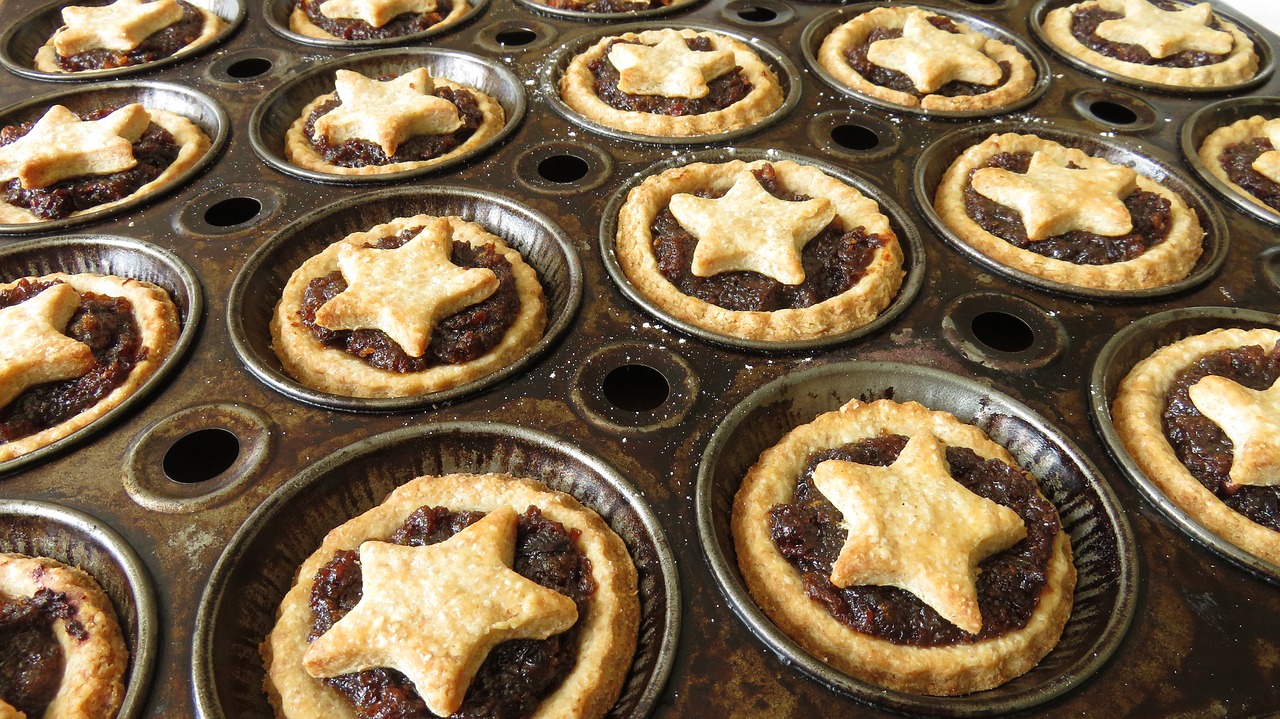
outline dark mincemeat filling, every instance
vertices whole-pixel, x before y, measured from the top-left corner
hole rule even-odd
[[[576,662],[579,622],[565,632],[542,640],[510,640],[499,645],[490,652],[473,680],[460,710],[452,715],[455,719],[520,719],[533,715],[542,699],[556,687]],[[532,505],[519,518],[513,569],[520,575],[571,598],[577,605],[579,617],[586,617],[595,588],[589,560],[576,545],[578,534],[545,517]],[[433,716],[406,677],[396,670],[379,668],[323,680],[350,700],[360,717],[371,719],[425,719]],[[309,642],[325,633],[358,602],[362,595],[361,568],[357,552],[343,550],[316,573],[310,599],[313,621]],[[388,541],[405,546],[423,546],[441,543],[485,516],[480,512],[454,512],[440,507],[422,507],[415,511]]]
[[[412,137],[400,145],[392,156],[388,157],[383,149],[377,143],[361,139],[352,139],[338,145],[333,145],[314,131],[315,121],[340,106],[342,101],[336,97],[323,103],[311,112],[304,126],[304,132],[311,144],[329,163],[344,167],[358,167],[434,159],[453,151],[471,137],[483,122],[484,116],[474,95],[467,90],[438,87],[433,94],[457,106],[462,125],[452,133],[444,135],[424,135]],[[382,82],[391,79],[379,77]]]
[[[1273,347],[1269,353],[1257,345],[1218,351],[1202,357],[1177,376],[1167,396],[1162,419],[1165,434],[1180,461],[1199,482],[1233,510],[1254,522],[1275,531],[1280,531],[1280,486],[1236,486],[1230,482],[1229,473],[1233,458],[1233,444],[1219,426],[1199,412],[1189,398],[1189,388],[1206,375],[1221,376],[1255,390],[1268,389],[1280,375],[1280,354]]]
[[[651,228],[654,252],[660,273],[685,294],[733,311],[772,311],[782,309],[808,307],[847,291],[863,277],[877,250],[885,245],[887,238],[867,233],[862,226],[846,232],[838,217],[804,246],[801,256],[806,281],[799,285],[786,285],[762,274],[748,271],[724,273],[704,278],[692,274],[691,265],[697,240],[678,223],[668,208],[663,208],[655,218]],[[808,200],[807,196],[789,193],[781,186],[772,165],[766,165],[753,172],[766,190],[776,197],[790,201]],[[695,193],[698,197],[715,198],[726,193],[707,190]]]
[[[399,373],[418,372],[442,364],[459,364],[474,360],[496,347],[519,313],[520,305],[515,278],[510,263],[490,245],[475,247],[465,242],[453,241],[451,260],[458,267],[491,269],[499,281],[498,288],[487,298],[439,321],[434,328],[428,345],[422,357],[411,357],[393,340],[380,330],[328,330],[315,323],[315,313],[324,304],[348,287],[339,271],[313,279],[305,290],[299,313],[302,322],[322,344],[346,351],[376,368]],[[394,249],[408,242],[423,229],[417,226],[365,246],[381,249]]]
[[[1097,35],[1096,28],[1104,21],[1124,18],[1124,14],[1107,11],[1096,5],[1075,10],[1072,17],[1071,32],[1078,41],[1098,53],[1125,62],[1153,66],[1176,68],[1191,68],[1221,63],[1228,56],[1188,50],[1160,59],[1153,58],[1142,46],[1132,44],[1111,42]],[[1184,9],[1184,6],[1162,0],[1151,0],[1153,4],[1166,11]],[[1218,30],[1223,29],[1215,17],[1208,27]]]
[[[876,466],[890,466],[909,440],[902,435],[883,435],[812,454],[797,484],[792,503],[778,505],[770,510],[771,537],[781,553],[802,575],[808,597],[822,605],[837,620],[856,631],[898,644],[924,647],[969,643],[992,638],[1024,627],[1037,606],[1060,525],[1054,506],[1037,493],[1036,485],[1019,470],[996,460],[984,460],[967,448],[947,447],[946,458],[953,478],[974,493],[1012,509],[1024,520],[1028,537],[1013,546],[986,559],[979,566],[977,593],[983,624],[980,634],[969,634],[942,618],[937,612],[909,592],[895,587],[866,585],[840,588],[830,582],[831,569],[847,536],[840,526],[843,516],[813,485],[811,475],[820,462],[835,459]]]
[[[1260,156],[1275,149],[1268,138],[1255,138],[1244,142],[1231,145],[1225,148],[1219,160],[1221,166],[1231,181],[1273,209],[1280,211],[1280,185],[1252,168],[1252,163]]]
[[[906,74],[874,64],[868,60],[867,53],[871,44],[878,41],[900,38],[904,34],[900,28],[876,28],[862,43],[846,51],[846,59],[854,70],[870,83],[923,98],[927,94],[920,92]],[[1011,68],[1008,62],[1002,61],[997,63],[1002,72],[1000,80],[993,86],[957,81],[948,82],[930,94],[951,97],[979,95],[990,92],[1008,81]],[[957,35],[961,31],[951,19],[934,14],[927,19],[935,27]]]
[[[319,11],[325,0],[298,0],[298,5],[312,23],[337,38],[349,41],[400,37],[427,31],[442,21],[451,12],[453,5],[452,0],[437,0],[436,11],[425,13],[404,13],[393,18],[381,27],[375,27],[362,20],[343,18],[328,18]]]
[[[183,0],[177,0],[183,11],[181,18],[175,23],[152,33],[136,48],[123,52],[105,49],[95,49],[68,56],[55,55],[56,62],[63,71],[72,72],[124,67],[148,63],[171,56],[194,41],[202,32],[205,20],[203,15],[197,8]]]
[[[13,599],[0,595],[0,699],[30,717],[41,717],[54,698],[61,682],[64,669],[64,656],[53,630],[55,622],[63,622],[68,635],[79,642],[89,637],[82,624],[74,618],[76,611],[64,594],[41,588],[33,596]]]
[[[744,75],[741,68],[737,67],[707,83],[709,90],[707,95],[698,99],[628,94],[618,89],[619,73],[608,59],[609,50],[621,41],[614,41],[607,46],[603,55],[587,65],[594,78],[593,88],[600,100],[619,110],[676,116],[696,115],[725,109],[748,95],[754,87]],[[712,46],[709,38],[698,36],[685,41],[690,50],[702,52],[711,51]]]
[[[137,163],[133,168],[114,173],[65,179],[43,188],[24,189],[17,178],[10,179],[3,187],[3,200],[8,204],[25,209],[45,220],[60,219],[79,211],[89,209],[124,198],[158,177],[177,158],[180,148],[168,131],[153,122],[132,146],[133,155]],[[0,146],[14,142],[29,132],[34,123],[23,123],[0,128]],[[81,119],[87,121],[101,119],[117,109],[112,107],[81,115]]]
[[[632,12],[657,9],[668,6],[661,0],[592,0],[586,3],[576,3],[572,0],[546,0],[545,5],[552,8],[556,9],[595,13],[609,13]]]
[[[30,435],[61,423],[94,405],[126,380],[132,369],[147,356],[130,302],[126,299],[83,292],[80,307],[73,313],[65,329],[65,335],[89,345],[97,362],[86,374],[78,378],[45,383],[29,388],[0,410],[0,442],[10,442]],[[8,290],[0,291],[0,308],[10,307],[31,298],[54,283],[33,282],[23,279]]]
[[[967,215],[986,231],[1020,248],[1051,258],[1082,265],[1102,265],[1134,259],[1166,239],[1172,223],[1169,201],[1157,194],[1138,189],[1122,200],[1130,214],[1133,228],[1127,235],[1111,237],[1077,230],[1038,241],[1029,241],[1020,214],[1014,209],[998,204],[975,191],[970,182],[966,182],[964,192]],[[1030,163],[1032,152],[997,153],[982,167],[994,167],[1025,175]]]

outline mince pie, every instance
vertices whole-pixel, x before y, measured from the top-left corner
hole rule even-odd
[[[128,651],[111,602],[90,574],[51,559],[0,552],[0,716],[8,718],[111,719],[116,716],[124,698],[124,679],[129,663]]]
[[[1280,118],[1268,119],[1261,116],[1252,116],[1215,130],[1206,137],[1198,151],[1201,160],[1211,173],[1240,195],[1275,212],[1280,213],[1280,148]]]
[[[685,29],[648,30],[603,38],[571,61],[559,83],[560,97],[572,109],[595,123],[626,132],[659,137],[683,137],[721,134],[757,124],[783,105],[783,90],[775,74],[748,45],[720,33]]]
[[[1209,530],[1242,549],[1273,564],[1280,565],[1280,445],[1276,445],[1280,371],[1280,331],[1268,329],[1220,329],[1169,344],[1134,366],[1119,386],[1112,413],[1117,434],[1146,477],[1177,506]]]
[[[762,454],[746,476],[733,504],[732,527],[739,565],[751,595],[769,618],[813,655],[856,678],[898,691],[936,695],[956,695],[993,688],[1033,668],[1057,643],[1071,611],[1076,578],[1069,538],[1061,528],[1056,507],[1042,496],[1035,480],[979,429],[913,402],[855,401],[795,429]]]
[[[182,0],[116,0],[104,6],[67,6],[61,12],[63,24],[37,52],[34,59],[35,70],[53,73],[70,73],[128,67],[154,62],[171,56],[179,51],[207,43],[225,27],[225,22],[211,11]]]
[[[871,9],[836,27],[822,42],[818,55],[818,64],[842,84],[871,97],[898,105],[948,111],[975,111],[996,109],[1016,102],[1032,92],[1037,76],[1028,59],[1013,45],[991,38],[948,16],[912,6],[893,6]]]
[[[183,116],[133,103],[117,108],[107,108],[79,115],[63,106],[55,104],[35,122],[0,127],[0,201],[0,224],[19,224],[61,219],[100,211],[155,192],[197,163],[211,147],[210,139],[193,123]]]
[[[420,476],[391,492],[382,504],[330,531],[319,548],[303,564],[261,649],[267,669],[265,688],[280,719],[396,717],[499,716],[514,719],[600,719],[617,699],[632,661],[638,636],[637,574],[625,544],[595,512],[537,482],[501,475]]]
[[[58,273],[0,284],[0,337],[7,338],[0,348],[0,461],[12,459],[53,443],[88,425],[133,395],[159,369],[174,348],[180,331],[177,308],[164,289],[146,282],[114,276]]]
[[[541,337],[546,323],[544,294],[536,273],[515,250],[477,224],[454,217],[417,216],[400,218],[345,237],[304,262],[290,277],[270,322],[274,348],[285,370],[304,385],[324,392],[351,397],[404,397],[442,391],[496,372],[519,360]]]
[[[353,41],[394,39],[440,29],[458,22],[471,8],[467,0],[298,0],[289,17],[289,29],[306,37],[327,40]]]
[[[789,161],[736,161],[720,164],[696,163],[671,169],[649,177],[630,191],[619,213],[615,244],[618,261],[631,284],[646,298],[677,319],[718,334],[756,340],[789,341],[843,334],[868,323],[890,304],[904,277],[902,252],[896,236],[876,202],[818,168]]]
[[[557,10],[587,13],[611,14],[616,13],[633,13],[656,10],[660,10],[681,5],[691,4],[698,0],[528,0],[532,3]]]
[[[392,78],[372,78],[347,70],[336,70],[335,92],[323,95],[308,104],[285,134],[285,156],[290,162],[305,169],[340,175],[387,174],[430,166],[475,150],[497,134],[505,124],[505,114],[500,104],[482,91],[441,78],[432,78],[423,67]]]
[[[1235,25],[1216,16],[1209,2],[1191,5],[1171,0],[1087,0],[1047,12],[1042,28],[1047,39],[1062,52],[1099,69],[1139,81],[1196,89],[1209,89],[1242,83],[1254,78],[1260,63],[1253,42]]]
[[[1135,170],[1034,135],[999,134],[967,149],[947,169],[935,194],[934,207],[943,222],[961,241],[998,263],[1045,280],[1085,289],[1128,290],[1162,287],[1189,275],[1202,251],[1203,232],[1197,215],[1178,194]]]

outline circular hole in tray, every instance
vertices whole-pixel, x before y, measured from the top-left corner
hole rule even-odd
[[[1270,286],[1270,289],[1274,292],[1280,292],[1280,248],[1274,247],[1266,250],[1260,255],[1260,271],[1262,276]]]
[[[1222,215],[1208,196],[1171,164],[1153,157],[1154,149],[1129,143],[1116,138],[1033,124],[1009,122],[963,128],[944,134],[927,147],[916,162],[914,174],[914,193],[918,207],[945,242],[966,258],[1024,285],[1055,294],[1079,299],[1144,300],[1176,294],[1203,284],[1217,274],[1226,260],[1229,236]],[[1006,133],[1031,134],[1132,169],[1178,194],[1197,216],[1205,233],[1201,255],[1187,277],[1164,286],[1144,289],[1096,289],[1079,287],[1045,279],[993,260],[966,243],[944,223],[934,207],[935,193],[947,169],[965,150],[995,134]]]
[[[435,48],[394,48],[341,57],[312,66],[266,95],[254,108],[249,121],[249,137],[255,152],[270,165],[283,172],[315,182],[342,184],[388,183],[440,172],[480,156],[505,139],[522,121],[526,108],[526,98],[521,82],[512,72],[493,60],[458,51]],[[497,102],[505,114],[503,126],[492,136],[464,153],[440,158],[428,165],[380,174],[346,174],[302,167],[286,159],[285,150],[289,131],[296,121],[317,98],[334,92],[335,72],[340,69],[356,72],[368,78],[401,75],[424,67],[431,77],[443,79],[481,91]],[[312,160],[323,163],[323,158],[315,152]]]
[[[1190,307],[1171,310],[1143,317],[1121,329],[1104,345],[1095,362],[1090,379],[1090,407],[1092,419],[1108,450],[1125,475],[1138,489],[1145,498],[1182,532],[1217,554],[1274,584],[1280,585],[1280,567],[1245,551],[1206,528],[1175,503],[1154,483],[1149,479],[1126,449],[1114,426],[1111,408],[1121,382],[1136,364],[1161,348],[1186,338],[1221,328],[1263,328],[1280,330],[1280,316],[1256,311],[1227,307]]]
[[[533,145],[523,150],[517,157],[515,163],[516,179],[528,189],[547,194],[574,194],[599,186],[612,175],[614,162],[604,150],[591,144],[553,141]]]
[[[1088,109],[1090,114],[1104,123],[1115,125],[1131,125],[1137,122],[1138,117],[1136,112],[1122,104],[1105,100],[1098,100],[1089,104]]]
[[[661,406],[670,395],[671,389],[670,384],[659,370],[644,364],[626,364],[615,368],[606,375],[601,388],[606,399],[616,407],[625,411],[638,412],[650,412]]]
[[[1179,146],[1185,161],[1192,169],[1200,180],[1240,211],[1259,220],[1275,225],[1280,225],[1280,212],[1253,199],[1214,174],[1199,156],[1199,149],[1209,135],[1216,130],[1257,115],[1267,119],[1280,118],[1280,97],[1238,97],[1214,102],[1195,111],[1183,122],[1179,136]]]
[[[489,52],[500,53],[522,52],[542,47],[550,43],[558,33],[552,25],[531,19],[526,20],[505,20],[486,26],[477,33],[475,43],[481,48]]]
[[[252,220],[262,211],[263,205],[259,200],[251,197],[232,197],[218,202],[208,208],[204,215],[204,220],[211,225],[222,228],[230,227],[244,224]]]
[[[494,40],[500,45],[506,48],[527,46],[535,42],[538,38],[538,34],[533,28],[513,26],[499,31],[494,34]]]
[[[1062,355],[1068,344],[1067,332],[1060,321],[1038,305],[1016,296],[992,292],[977,292],[964,295],[951,302],[944,311],[943,332],[948,342],[970,360],[992,368],[1010,372],[1024,371],[1045,366]]]
[[[687,416],[697,396],[699,387],[698,377],[683,356],[652,345],[628,342],[605,346],[585,358],[573,381],[571,397],[577,407],[593,422],[615,432],[656,429],[675,425]]]
[[[1015,315],[1000,311],[989,311],[981,313],[974,317],[970,324],[970,330],[978,340],[989,347],[998,351],[1012,353],[1024,351],[1032,346],[1035,340],[1035,334],[1027,323]]]
[[[704,553],[720,588],[746,626],[787,664],[837,692],[895,711],[956,717],[1003,715],[1039,705],[1080,686],[1104,664],[1121,643],[1135,610],[1138,565],[1134,537],[1116,497],[1097,469],[1070,439],[1027,407],[986,384],[930,368],[887,362],[849,362],[829,364],[789,375],[762,387],[733,409],[712,435],[699,465],[695,497],[698,527]],[[738,568],[730,525],[734,497],[749,467],[788,431],[854,399],[869,401],[888,396],[899,402],[916,401],[931,409],[946,411],[986,432],[992,440],[1008,449],[1020,466],[1031,469],[1046,497],[1054,503],[1071,542],[1077,577],[1073,610],[1057,646],[1031,671],[997,688],[958,697],[933,697],[886,690],[832,669],[778,629],[751,599]]]
[[[872,334],[895,320],[915,298],[923,282],[924,252],[919,236],[904,212],[887,194],[860,177],[849,173],[832,164],[800,155],[752,148],[732,148],[723,150],[706,150],[673,157],[655,164],[633,175],[617,192],[606,207],[600,226],[600,247],[606,269],[616,284],[630,300],[664,323],[705,341],[753,351],[796,351],[835,346]],[[871,322],[843,333],[835,333],[814,338],[790,341],[772,341],[749,339],[714,332],[676,317],[643,294],[628,278],[619,261],[616,250],[618,214],[630,190],[649,177],[673,168],[697,162],[722,163],[734,160],[750,162],[760,160],[776,161],[789,160],[818,168],[876,202],[881,212],[886,216],[902,250],[905,276],[895,297]]]
[[[1004,27],[979,16],[936,5],[912,3],[923,9],[963,23],[976,32],[1015,47],[1028,60],[1037,78],[1027,95],[1003,106],[971,110],[939,110],[895,103],[860,92],[838,79],[819,63],[818,58],[823,41],[839,26],[871,10],[897,4],[885,2],[864,2],[834,9],[818,15],[805,26],[799,41],[800,50],[807,68],[824,84],[847,98],[893,111],[949,119],[971,119],[1009,113],[1028,107],[1043,97],[1051,81],[1051,70],[1042,53],[1020,37]],[[983,11],[992,6],[983,4]]]
[[[793,20],[796,12],[787,4],[773,0],[736,0],[726,4],[721,10],[720,15],[731,22],[751,27],[767,27],[783,25]]]
[[[231,87],[239,86],[245,83],[264,80],[268,77],[283,73],[291,64],[291,56],[282,51],[269,48],[256,47],[221,54],[207,66],[206,73],[210,79],[219,84]]]
[[[0,463],[0,476],[12,473],[66,451],[131,413],[146,402],[150,394],[161,388],[182,363],[196,336],[203,309],[200,282],[193,270],[180,258],[169,250],[131,238],[109,235],[70,235],[8,244],[0,248],[0,284],[24,277],[42,276],[54,273],[114,275],[149,282],[164,289],[176,305],[181,329],[172,351],[156,370],[132,395],[83,428],[42,448]]]
[[[873,130],[864,125],[854,124],[843,124],[833,128],[831,132],[831,138],[837,144],[849,150],[860,152],[865,152],[875,149],[880,143],[879,135]]]
[[[899,149],[901,136],[897,127],[884,119],[850,111],[829,111],[816,115],[810,120],[806,129],[810,141],[823,152],[842,158],[855,158],[859,160],[869,160],[889,157]]]
[[[574,155],[552,155],[538,163],[537,170],[539,176],[550,182],[561,184],[577,182],[586,176],[590,168],[586,160]]]
[[[1089,89],[1076,94],[1072,99],[1073,108],[1082,118],[1109,129],[1124,130],[1143,130],[1152,127],[1158,119],[1158,115],[1154,108],[1144,100],[1128,93],[1107,89]]]
[[[137,73],[152,71],[178,63],[209,51],[236,32],[246,15],[246,4],[238,0],[188,0],[192,5],[212,13],[223,21],[224,26],[207,41],[180,49],[170,56],[142,64],[70,73],[38,70],[35,66],[37,52],[62,25],[61,10],[69,5],[100,6],[108,4],[111,0],[88,0],[84,2],[63,0],[56,0],[17,18],[17,11],[11,7],[5,20],[16,20],[0,37],[0,64],[19,76],[48,81],[95,81]]]
[[[315,37],[291,29],[291,16],[297,4],[295,0],[266,0],[262,5],[263,15],[268,27],[277,34],[292,42],[315,47],[350,52],[386,47],[404,47],[438,36],[453,32],[485,11],[489,0],[466,0],[468,7],[454,19],[438,23],[421,32],[389,37],[354,40],[344,40],[333,36]]]
[[[181,230],[194,236],[215,237],[229,236],[248,231],[279,213],[282,203],[281,191],[277,186],[255,183],[236,183],[218,187],[198,195],[183,206],[175,219],[175,225]]]
[[[182,86],[152,81],[123,81],[98,83],[67,89],[32,98],[4,109],[0,114],[0,127],[38,120],[53,105],[61,105],[77,113],[86,113],[107,108],[116,108],[132,103],[139,103],[149,109],[166,111],[189,119],[211,142],[209,149],[189,167],[153,192],[119,202],[76,213],[65,218],[36,222],[0,224],[0,234],[49,233],[100,220],[152,202],[171,192],[202,171],[220,153],[228,138],[230,121],[224,109],[208,95]]]
[[[571,239],[551,219],[517,202],[489,192],[453,186],[434,185],[388,189],[352,197],[303,216],[267,240],[243,265],[231,289],[227,319],[233,347],[248,369],[271,388],[294,399],[318,406],[353,411],[407,411],[421,409],[480,391],[522,371],[550,347],[571,322],[582,294],[582,269]],[[526,354],[507,367],[467,383],[426,395],[385,398],[362,398],[343,396],[310,389],[286,374],[272,348],[269,322],[291,273],[312,256],[351,233],[365,230],[399,217],[411,217],[419,214],[459,217],[479,224],[517,251],[537,273],[546,298],[547,326],[542,337]]]
[[[409,427],[363,440],[311,465],[272,494],[241,526],[216,564],[198,609],[193,652],[194,694],[198,715],[207,719],[269,719],[275,715],[262,689],[264,674],[258,648],[274,624],[277,609],[302,562],[321,544],[326,532],[380,503],[389,491],[419,475],[498,472],[541,481],[554,490],[566,492],[599,514],[626,543],[638,572],[641,609],[638,648],[620,698],[607,715],[611,719],[645,717],[656,707],[674,659],[680,621],[678,573],[663,530],[641,494],[609,465],[558,437],[495,422],[461,422]]]
[[[129,653],[122,705],[115,719],[136,719],[143,715],[158,654],[159,612],[155,603],[155,590],[145,565],[127,541],[106,523],[82,512],[51,503],[23,500],[0,500],[0,551],[50,558],[81,569],[93,577],[111,601]]]
[[[226,67],[226,72],[228,76],[237,80],[247,80],[259,77],[271,71],[274,65],[270,59],[262,57],[247,57],[233,62]]]
[[[216,477],[231,467],[240,455],[240,442],[232,432],[218,428],[195,430],[179,438],[163,456],[163,473],[173,481],[186,484],[193,484],[207,481]]]

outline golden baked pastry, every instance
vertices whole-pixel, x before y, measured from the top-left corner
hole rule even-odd
[[[1275,512],[1280,491],[1280,446],[1276,446],[1276,379],[1280,377],[1279,330],[1230,328],[1195,335],[1167,345],[1134,366],[1120,384],[1111,410],[1116,433],[1147,479],[1195,521],[1232,544],[1275,565],[1280,565],[1280,518]]]
[[[1189,88],[1213,88],[1246,82],[1255,76],[1259,63],[1252,40],[1236,26],[1215,15],[1209,2],[1191,5],[1175,0],[1086,0],[1047,12],[1042,26],[1045,36],[1062,52],[1097,68],[1139,81]]]
[[[0,133],[0,190],[0,224],[21,224],[39,222],[97,212],[154,192],[197,163],[210,147],[210,139],[193,123],[183,116],[133,103],[117,108],[108,108],[81,116],[62,106],[54,104],[37,122],[6,126]]]
[[[592,121],[617,130],[659,137],[687,137],[719,134],[751,126],[768,117],[783,104],[783,91],[775,74],[748,45],[720,33],[687,29],[648,30],[605,37],[572,59],[559,83],[560,98],[572,109]]]
[[[1268,118],[1256,115],[1216,129],[1205,138],[1197,151],[1200,159],[1212,174],[1241,196],[1274,212],[1280,212],[1280,150],[1276,149],[1280,142],[1280,118]]]
[[[913,402],[852,402],[796,428],[763,453],[748,472],[735,498],[731,525],[740,569],[752,597],[774,624],[814,656],[853,677],[898,691],[949,696],[990,689],[1030,670],[1056,645],[1071,612],[1075,580],[1069,537],[1061,530],[1056,508],[1040,494],[1036,481],[979,429]]]
[[[740,338],[780,341],[807,339],[844,333],[871,322],[894,298],[904,276],[902,252],[891,226],[875,201],[817,168],[788,161],[735,161],[719,164],[695,163],[651,175],[630,191],[619,213],[615,245],[618,262],[632,285],[645,297],[676,318],[715,333]]]
[[[511,702],[525,711],[503,715],[537,718],[594,719],[602,718],[619,695],[636,648],[639,614],[636,571],[624,543],[595,512],[539,483],[502,474],[422,476],[394,490],[382,504],[332,530],[305,563],[281,605],[276,625],[260,647],[267,667],[265,690],[281,719],[352,719],[363,716],[344,695],[345,686],[389,686],[379,710],[423,708],[440,717],[485,702]],[[504,682],[505,671],[521,677],[520,682]]]
[[[288,161],[305,169],[340,175],[387,174],[430,166],[473,151],[498,133],[506,123],[502,105],[480,90],[440,78],[432,78],[425,68],[418,68],[392,79],[380,80],[346,70],[335,71],[335,92],[322,95],[306,105],[285,134],[285,156]]]
[[[1125,290],[1161,287],[1178,281],[1189,275],[1201,253],[1204,233],[1197,216],[1178,194],[1134,170],[1033,135],[1006,134],[994,135],[964,151],[947,169],[935,193],[934,208],[946,226],[965,243],[996,262],[1046,280],[1087,289]]]
[[[697,0],[530,0],[531,2],[556,10],[589,13],[611,14],[616,13],[637,13],[663,9],[682,5],[691,4]]]
[[[823,40],[817,56],[819,65],[839,82],[859,92],[890,103],[929,110],[970,111],[993,109],[1009,105],[1031,93],[1036,81],[1035,69],[1015,46],[986,36],[951,17],[913,6],[894,6],[871,9],[834,28]]]
[[[289,29],[303,36],[325,40],[346,40],[350,41],[398,38],[440,29],[458,22],[471,8],[467,0],[298,0],[289,17]]]
[[[456,217],[415,216],[395,219],[336,241],[293,272],[274,311],[270,326],[274,349],[285,370],[309,388],[351,397],[396,397],[420,395],[451,388],[498,371],[519,359],[540,339],[546,323],[544,295],[536,273],[515,250],[477,224]]]
[[[132,396],[164,363],[176,343],[180,330],[177,309],[165,290],[149,283],[115,276],[58,273],[0,284],[0,335],[9,339],[0,347],[0,461],[6,461],[44,447],[83,428]]]
[[[47,719],[110,719],[116,716],[124,697],[124,677],[128,667],[128,651],[111,603],[94,579],[83,571],[48,558],[0,552],[0,623],[7,637],[21,637],[27,653],[26,657],[6,657],[8,667],[21,667],[23,672],[0,676],[0,717],[43,717]]]
[[[176,52],[208,43],[227,24],[210,10],[182,0],[114,0],[103,6],[66,6],[61,12],[63,24],[35,54],[34,69],[52,73],[70,73],[135,66],[170,57]]]

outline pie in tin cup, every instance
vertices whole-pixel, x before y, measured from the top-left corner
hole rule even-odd
[[[61,10],[62,24],[35,54],[34,69],[50,73],[71,73],[129,67],[157,61],[210,42],[227,25],[218,15],[206,8],[181,0],[115,0],[103,6],[85,6],[69,5]]]
[[[458,22],[472,9],[467,0],[336,0],[297,0],[288,18],[288,29],[307,38],[332,41],[353,40],[386,40],[438,30]]]
[[[685,5],[692,5],[700,0],[522,0],[528,5],[546,9],[551,12],[573,16],[632,16],[655,14],[678,10]]]
[[[1280,118],[1269,118],[1259,115],[1253,115],[1216,129],[1207,135],[1197,150],[1198,156],[1210,173],[1222,181],[1238,195],[1273,212],[1280,213],[1280,151],[1276,150],[1280,142]]]

